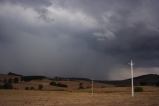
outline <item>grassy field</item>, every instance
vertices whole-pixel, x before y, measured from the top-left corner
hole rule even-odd
[[[159,89],[157,88],[149,87],[145,88],[145,92],[135,93],[135,97],[132,98],[129,91],[129,88],[113,87],[109,87],[111,88],[104,88],[100,90],[98,89],[94,90],[96,91],[92,97],[91,93],[88,93],[87,90],[77,92],[73,91],[74,92],[62,91],[36,91],[28,90],[30,91],[22,90],[0,90],[0,106],[159,106]],[[97,92],[99,91],[104,91],[102,92]]]

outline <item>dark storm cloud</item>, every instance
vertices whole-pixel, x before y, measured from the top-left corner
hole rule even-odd
[[[143,71],[143,73],[151,73],[156,72],[156,67],[158,67],[159,51],[158,43],[159,41],[159,27],[158,20],[159,16],[158,9],[158,0],[121,0],[120,2],[116,0],[44,0],[38,0],[34,1],[30,0],[1,0],[0,3],[0,63],[0,69],[3,73],[10,71],[17,72],[23,74],[41,74],[53,76],[57,75],[61,76],[82,77],[87,77],[99,79],[103,79],[124,78],[124,76],[117,73],[125,72],[128,67],[127,64],[132,57],[136,62],[136,67],[140,68],[140,71],[150,67],[150,70]],[[117,76],[112,76],[113,74]]]
[[[42,6],[42,7],[46,6],[50,6],[52,3],[48,0],[35,0],[37,1],[29,0],[1,0],[0,2],[3,3],[7,3],[5,2],[10,3],[12,3],[18,5],[28,6],[33,8],[37,6]]]

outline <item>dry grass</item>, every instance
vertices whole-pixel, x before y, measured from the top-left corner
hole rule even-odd
[[[0,106],[159,106],[159,95],[158,88],[154,88],[148,87],[145,89],[148,91],[140,93],[136,93],[136,95],[133,99],[131,96],[128,88],[119,88],[109,87],[111,88],[106,88],[102,90],[106,92],[111,91],[116,91],[115,93],[111,92],[107,93],[95,93],[94,96],[91,96],[91,93],[83,92],[78,92],[58,91],[34,91],[16,90],[0,90]],[[127,90],[129,91],[124,92],[122,91]]]

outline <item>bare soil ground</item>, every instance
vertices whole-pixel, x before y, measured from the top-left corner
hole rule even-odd
[[[129,88],[117,88],[109,87],[111,88],[107,88],[101,89],[105,92],[96,92],[92,97],[91,93],[81,91],[77,92],[73,91],[74,92],[62,91],[35,91],[29,90],[31,91],[21,90],[0,90],[0,106],[159,106],[159,89],[157,88],[147,87],[145,91],[144,92],[136,93],[135,92],[135,97],[131,97],[129,90]],[[127,90],[125,93],[124,91],[127,89]],[[98,88],[97,91],[99,90]]]

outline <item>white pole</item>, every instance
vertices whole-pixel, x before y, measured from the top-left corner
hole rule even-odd
[[[92,96],[93,96],[94,90],[94,81],[92,79],[92,85],[91,83],[92,88],[91,86],[92,90],[91,88],[92,92]]]
[[[134,64],[132,60],[131,59],[131,64],[130,62],[131,68],[131,80],[132,92],[132,97],[134,97],[134,78],[133,80],[134,76],[133,67]]]

